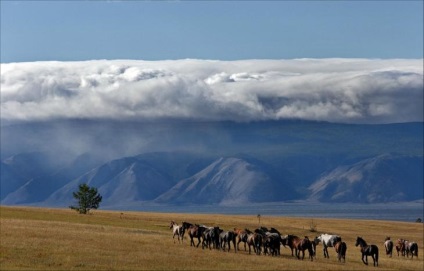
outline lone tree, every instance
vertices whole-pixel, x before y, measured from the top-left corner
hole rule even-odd
[[[90,209],[96,209],[100,206],[99,205],[102,200],[102,196],[98,193],[97,188],[93,187],[90,187],[86,184],[81,184],[79,185],[79,189],[77,192],[73,192],[73,196],[77,201],[78,199],[78,206],[69,206],[70,208],[75,210],[81,214],[86,214],[88,213]]]

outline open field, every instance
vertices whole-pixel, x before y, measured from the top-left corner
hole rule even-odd
[[[372,265],[372,260],[369,256],[370,267],[362,263],[359,248],[354,246],[356,237],[361,236],[370,244],[377,244],[380,250],[379,270],[424,270],[423,251],[423,224],[387,221],[335,219],[312,219],[317,226],[317,233],[310,232],[311,218],[270,217],[261,216],[261,225],[276,228],[283,234],[307,235],[312,237],[320,233],[332,233],[341,235],[348,247],[345,264],[338,262],[333,248],[329,248],[330,259],[324,259],[321,244],[317,246],[317,258],[312,262],[308,260],[298,260],[291,256],[289,248],[282,248],[280,257],[249,255],[240,243],[241,250],[236,253],[189,247],[189,240],[185,239],[183,244],[174,243],[169,225],[171,220],[205,224],[209,226],[219,226],[227,231],[235,227],[254,229],[259,226],[256,216],[133,212],[95,211],[90,215],[81,215],[69,209],[59,209],[12,207],[1,206],[1,233],[0,270],[123,270],[360,270],[375,269]],[[383,243],[386,236],[391,236],[393,240],[403,238],[419,243],[419,257],[414,259],[395,256],[391,259],[385,255]]]

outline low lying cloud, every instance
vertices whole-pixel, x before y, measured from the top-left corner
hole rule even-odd
[[[162,61],[106,60],[75,62],[41,62],[1,64],[1,120],[7,122],[70,119],[154,120],[164,118],[196,120],[214,120],[251,121],[256,120],[299,119],[349,123],[383,123],[423,121],[423,60],[322,59],[299,59],[295,60],[254,60],[232,61],[188,60]]]

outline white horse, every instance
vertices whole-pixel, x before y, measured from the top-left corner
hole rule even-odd
[[[314,242],[317,245],[320,241],[323,245],[324,258],[329,258],[328,249],[326,248],[330,247],[334,247],[334,246],[337,242],[341,241],[341,237],[337,235],[324,234],[320,234],[322,235],[315,237]]]
[[[386,237],[384,244],[385,249],[386,251],[386,255],[389,255],[387,256],[392,257],[393,246],[393,242],[390,239],[390,237]]]
[[[172,228],[173,230],[173,239],[175,244],[175,239],[174,239],[176,235],[177,235],[179,243],[180,243],[180,236],[181,238],[181,242],[183,241],[183,237],[184,231],[183,227],[178,225],[176,222],[172,221],[171,220],[170,229]]]
[[[405,245],[406,255],[408,258],[410,253],[411,254],[411,258],[415,257],[414,256],[418,257],[418,246],[416,242],[411,242],[406,240],[404,241]]]

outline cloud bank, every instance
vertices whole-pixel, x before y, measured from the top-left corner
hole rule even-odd
[[[255,121],[264,120],[297,119],[346,123],[386,123],[423,121],[423,60],[398,59],[384,60],[362,59],[312,59],[220,61],[186,59],[165,61],[103,60],[72,62],[49,62],[7,63],[1,64],[1,120],[6,122],[69,119],[151,120],[161,119]]]

